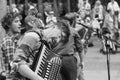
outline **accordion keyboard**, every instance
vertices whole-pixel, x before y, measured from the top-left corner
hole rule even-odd
[[[60,57],[53,57],[48,63],[47,71],[44,79],[47,80],[57,80],[57,78],[58,78],[61,66],[61,62],[62,64]]]
[[[54,77],[58,76],[56,75],[60,68],[61,61],[59,56],[54,53],[48,49],[45,45],[43,45],[40,53],[38,54],[40,54],[39,57],[37,56],[38,59],[35,61],[36,64],[32,66],[36,66],[34,68],[35,73],[36,73],[43,78],[49,80],[47,79],[52,80],[56,79]]]

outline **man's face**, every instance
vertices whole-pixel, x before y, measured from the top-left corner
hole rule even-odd
[[[61,38],[61,30],[57,28],[56,24],[54,28],[50,27],[51,28],[45,29],[43,31],[44,35],[47,39],[50,43],[51,42],[51,38],[53,38],[57,41],[55,42],[59,42]]]
[[[20,18],[18,17],[16,17],[13,21],[10,27],[10,28],[13,32],[14,33],[19,33],[20,31],[21,25]]]

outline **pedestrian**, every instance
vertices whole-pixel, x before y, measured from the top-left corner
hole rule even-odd
[[[3,58],[3,67],[4,65],[6,79],[11,79],[10,71],[11,71],[10,67],[10,63],[13,59],[13,55],[15,54],[15,50],[17,46],[17,42],[19,38],[18,37],[18,36],[20,33],[21,24],[20,19],[20,15],[12,12],[11,13],[7,13],[3,18],[1,22],[2,23],[2,27],[5,29],[6,33],[6,34],[2,41],[2,46],[1,47]]]
[[[120,8],[117,2],[118,1],[112,0],[108,3],[107,8],[107,9],[110,13],[111,11],[111,13],[114,18],[114,23],[116,28],[118,29],[118,16]]]
[[[50,11],[46,19],[47,26],[45,27],[52,27],[50,26],[48,25],[53,25],[57,22],[57,18],[54,13],[54,11]]]
[[[93,20],[96,19],[97,19],[99,23],[101,26],[102,27],[103,20],[104,16],[104,10],[103,5],[102,5],[100,0],[97,0],[95,3],[93,10],[93,18],[92,16]]]

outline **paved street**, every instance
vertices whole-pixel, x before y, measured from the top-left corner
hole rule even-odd
[[[85,65],[84,72],[85,80],[108,80],[107,67],[107,59],[106,55],[104,55],[100,53],[99,52],[101,45],[100,41],[96,40],[98,39],[93,39],[94,44],[95,46],[88,49],[88,51],[85,57]],[[111,79],[109,80],[120,80],[120,53],[116,53],[118,54],[112,55],[110,57],[110,73],[111,77],[110,77]]]

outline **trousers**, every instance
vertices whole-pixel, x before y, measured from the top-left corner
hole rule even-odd
[[[77,76],[77,61],[75,57],[73,56],[64,56],[62,59],[62,65],[61,70],[62,80],[76,80]]]

